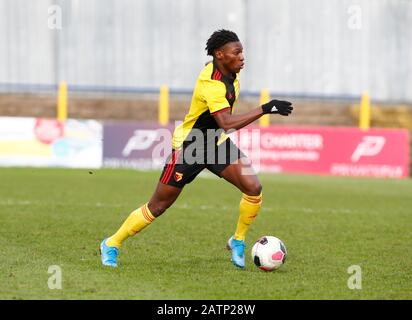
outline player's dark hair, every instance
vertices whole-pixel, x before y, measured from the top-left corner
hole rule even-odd
[[[221,29],[214,32],[207,41],[205,50],[207,51],[207,55],[213,56],[214,55],[214,51],[219,48],[230,42],[238,42],[239,40],[238,36],[233,32],[228,30],[222,29]]]

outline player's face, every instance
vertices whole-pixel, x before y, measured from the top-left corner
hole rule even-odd
[[[221,48],[221,59],[220,59],[225,68],[232,73],[238,73],[243,68],[244,64],[243,46],[242,46],[241,42],[229,42]]]

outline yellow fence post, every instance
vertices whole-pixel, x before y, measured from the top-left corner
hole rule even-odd
[[[270,97],[268,89],[262,89],[260,93],[260,105],[262,105],[270,101]],[[270,115],[266,114],[259,119],[259,123],[261,127],[268,127],[270,123],[269,120],[269,116]]]
[[[359,128],[363,130],[368,130],[370,127],[370,101],[369,94],[365,91],[362,95],[360,109],[359,124]]]
[[[160,87],[159,108],[159,112],[158,116],[159,124],[162,125],[167,125],[169,121],[169,89],[167,85],[163,85]]]
[[[67,84],[64,80],[59,83],[57,103],[57,120],[58,120],[64,123],[67,119],[68,110],[67,112],[68,99],[68,89]]]

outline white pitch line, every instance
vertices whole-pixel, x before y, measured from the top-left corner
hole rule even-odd
[[[343,208],[324,208],[320,209],[305,207],[287,207],[286,210],[308,213],[323,213],[346,214],[360,213],[360,211],[355,209]],[[173,208],[189,210],[215,210],[224,211],[237,210],[237,207],[234,203],[233,207],[223,206],[216,205],[204,204],[193,206],[186,203],[181,204],[176,204],[171,207]],[[75,202],[77,203],[65,202],[50,202],[47,204],[54,205],[59,205],[63,206],[72,205],[94,207],[120,208],[126,206],[119,204],[111,204],[99,202],[93,203],[83,203]],[[0,199],[0,206],[24,206],[39,205],[43,205],[47,202],[35,201],[31,200],[13,199]],[[271,212],[275,212],[284,210],[286,208],[275,208],[271,207],[263,206],[261,210]]]

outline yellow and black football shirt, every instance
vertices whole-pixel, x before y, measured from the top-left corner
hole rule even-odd
[[[191,141],[191,133],[194,129],[198,129],[205,135],[204,139],[206,143],[207,129],[220,129],[213,115],[229,108],[231,113],[233,113],[234,106],[239,94],[239,74],[234,75],[234,80],[222,74],[214,63],[208,63],[201,72],[197,80],[193,94],[189,111],[185,117],[183,123],[176,127],[173,135],[172,146],[175,150],[180,148]],[[224,132],[217,143],[219,144],[228,138]]]

